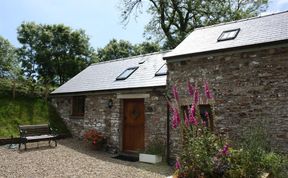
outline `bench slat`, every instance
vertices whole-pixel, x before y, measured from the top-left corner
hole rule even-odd
[[[49,140],[49,144],[50,146],[50,141],[53,140],[55,141],[55,146],[57,146],[56,137],[56,135],[52,134],[51,131],[49,124],[41,124],[37,125],[19,125],[20,137],[21,137],[19,143],[19,150],[20,148],[21,143],[25,144],[25,151],[26,149],[26,143],[29,142],[34,142],[38,141]]]

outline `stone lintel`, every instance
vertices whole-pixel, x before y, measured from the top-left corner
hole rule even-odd
[[[150,96],[150,94],[147,94],[143,93],[141,94],[117,94],[117,99],[128,99],[143,98],[149,98]]]

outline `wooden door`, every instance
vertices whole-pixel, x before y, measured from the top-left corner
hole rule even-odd
[[[123,151],[128,152],[137,152],[141,150],[144,150],[144,122],[145,118],[144,109],[144,99],[126,99],[128,100],[124,100],[124,109],[123,136]]]

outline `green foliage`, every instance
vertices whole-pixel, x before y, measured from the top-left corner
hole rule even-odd
[[[133,48],[132,44],[127,41],[121,40],[117,41],[116,39],[112,39],[104,48],[101,48],[97,50],[97,60],[100,61],[106,61],[115,59],[128,57],[131,56],[133,49]]]
[[[69,27],[60,24],[56,25],[49,25],[37,24],[32,22],[22,23],[18,28],[18,41],[23,45],[18,51],[21,60],[24,73],[29,79],[35,80],[44,84],[62,84],[84,69],[90,62],[93,55],[93,50],[90,46],[88,37],[83,30],[73,30]]]
[[[164,142],[156,138],[153,139],[153,140],[149,142],[147,147],[146,148],[145,153],[155,155],[159,155],[164,156],[165,154],[165,144],[163,143]]]
[[[96,57],[94,62],[105,61],[107,61],[115,59],[124,58],[137,55],[155,52],[160,51],[160,46],[156,43],[143,42],[143,43],[135,45],[133,45],[129,42],[124,40],[121,40],[117,41],[116,39],[112,39],[104,48],[99,48],[95,57]]]
[[[194,127],[194,131],[191,132],[195,132],[197,130],[202,132],[197,135],[192,136],[190,131],[190,136],[186,135],[185,138],[185,143],[183,146],[183,151],[181,155],[181,161],[182,165],[180,172],[181,172],[181,176],[186,177],[188,175],[196,177],[202,173],[204,173],[206,177],[216,177],[218,172],[221,173],[225,170],[219,170],[221,169],[225,169],[225,166],[227,166],[227,159],[225,155],[221,153],[221,150],[224,146],[223,141],[218,137],[212,133],[205,127],[199,125],[198,127]]]
[[[264,128],[260,125],[256,126],[250,126],[249,131],[245,135],[243,141],[241,141],[239,148],[232,151],[230,158],[230,162],[231,168],[227,171],[226,175],[230,177],[240,178],[245,177],[259,177],[263,172],[271,173],[275,177],[279,178],[283,177],[284,178],[287,173],[288,159],[280,154],[277,154],[271,151],[269,144],[267,140],[268,135]]]
[[[16,53],[16,49],[15,47],[11,45],[9,41],[0,36],[0,78],[5,77],[13,78],[15,79],[19,73],[20,72],[20,68],[18,60],[18,57]]]
[[[285,178],[288,174],[288,157],[286,156],[281,155],[271,152],[265,154],[262,159],[262,164],[264,165],[264,169],[268,172],[271,172],[274,177],[281,178]]]
[[[41,97],[45,97],[46,91],[46,87],[40,84],[37,84],[31,80],[27,79],[19,78],[17,80],[13,80],[8,78],[0,78],[0,95],[1,95],[13,98],[14,97],[16,98],[20,96],[26,96],[35,97],[33,96]],[[50,92],[55,88],[49,88],[49,91],[47,92]],[[13,90],[15,90],[15,96],[13,96]]]
[[[156,52],[160,51],[160,47],[158,43],[152,42],[145,42],[138,44],[134,45],[134,55],[138,55],[143,54]]]
[[[153,37],[159,41],[164,39],[164,48],[172,49],[176,47],[179,43],[183,41],[186,36],[196,28],[234,20],[256,16],[261,12],[265,11],[268,5],[268,0],[243,1],[235,0],[170,0],[148,0],[149,6],[147,12],[152,15],[150,22],[146,25],[145,34],[149,39]],[[138,0],[122,0],[121,9],[123,22],[129,22],[130,17],[133,13],[137,17],[143,6],[144,1]]]
[[[0,137],[19,136],[19,132],[18,127],[19,124],[33,124],[50,123],[52,128],[56,128],[61,133],[69,133],[65,125],[57,113],[54,107],[49,104],[42,99],[33,97],[22,96],[17,98],[13,100],[8,96],[4,96],[0,94]]]

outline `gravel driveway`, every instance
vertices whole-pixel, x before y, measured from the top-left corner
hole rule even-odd
[[[153,165],[137,162],[129,162],[113,159],[110,154],[93,151],[84,146],[83,142],[75,139],[66,139],[59,141],[58,147],[54,148],[47,147],[47,142],[41,142],[39,148],[34,144],[28,144],[28,151],[19,151],[16,149],[10,149],[6,146],[0,146],[0,177],[87,177],[116,178],[124,177],[126,178],[163,177],[171,175],[171,168],[167,166],[163,163],[159,165]]]

